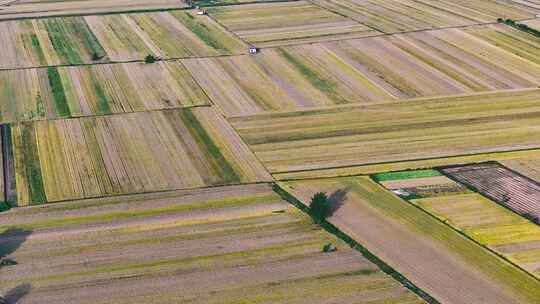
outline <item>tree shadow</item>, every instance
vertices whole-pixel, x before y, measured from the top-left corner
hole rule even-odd
[[[26,283],[17,286],[8,291],[3,297],[3,299],[0,295],[0,304],[16,304],[21,299],[29,293],[32,287],[31,284]]]
[[[14,252],[25,242],[28,237],[32,232],[31,230],[18,228],[10,228],[0,234],[0,267],[10,264],[5,261],[13,261],[6,258]]]
[[[344,203],[347,195],[350,190],[348,189],[350,188],[342,188],[344,189],[339,189],[335,191],[328,197],[328,201],[330,204],[330,209],[328,215],[328,217],[332,216]]]

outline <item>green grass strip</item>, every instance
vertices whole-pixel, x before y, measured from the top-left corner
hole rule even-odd
[[[24,168],[24,174],[27,180],[29,189],[29,193],[31,204],[42,203],[47,201],[42,178],[37,144],[36,139],[35,128],[33,123],[23,123],[20,125],[21,129],[21,150]]]
[[[221,152],[220,148],[215,144],[209,135],[190,109],[187,109],[180,112],[180,116],[182,120],[188,127],[198,143],[201,145],[205,154],[211,156],[207,158],[218,177],[219,175],[225,183],[237,183],[241,181],[240,177],[236,173],[233,168],[229,163]]]
[[[379,173],[372,176],[374,180],[378,182],[382,181],[401,180],[419,178],[439,176],[443,175],[439,171],[431,169],[426,169],[424,170],[411,170],[407,171],[391,172]]]
[[[196,21],[196,19],[188,12],[180,12],[172,14],[180,21],[191,31],[202,40],[206,44],[210,47],[217,50],[222,50],[227,51],[227,47],[220,42],[219,40],[215,39],[212,33],[206,25],[202,23]]]
[[[283,57],[297,68],[304,77],[314,86],[326,94],[338,103],[348,103],[336,90],[335,85],[328,81],[320,77],[316,72],[299,60],[289,53],[283,49],[280,49],[280,52]]]
[[[59,117],[68,117],[71,115],[69,107],[66,96],[64,90],[61,78],[59,73],[57,67],[48,67],[47,70],[48,78],[50,87],[51,87],[54,99],[55,108],[56,112]]]

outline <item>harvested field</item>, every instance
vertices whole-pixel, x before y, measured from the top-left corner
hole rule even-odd
[[[68,1],[46,0],[47,1],[32,0],[28,1],[24,0],[19,0],[12,3],[8,6],[2,6],[0,2],[0,20],[8,20],[30,18],[82,15],[119,12],[165,9],[184,8],[188,6],[183,2],[176,0],[82,0],[72,0]]]
[[[372,82],[359,71],[326,50],[314,47],[303,46],[298,48],[289,49],[265,50],[257,56],[241,56],[214,58],[188,59],[183,62],[208,95],[227,116],[237,116],[254,114],[269,111],[285,110],[350,103],[369,102],[376,100],[392,99],[392,96]],[[306,55],[299,55],[302,49],[310,50]],[[313,62],[306,61],[311,53],[316,57],[311,57]]]
[[[526,217],[540,219],[540,184],[516,173],[496,163],[479,164],[453,167],[442,169],[442,172],[454,179],[476,190],[500,204]]]
[[[89,66],[63,67],[53,67],[33,69],[0,71],[0,91],[4,92],[0,97],[0,123],[51,118],[83,116],[176,108],[204,105],[209,104],[209,100],[180,61],[168,61],[152,64],[136,63],[114,64],[104,64]],[[25,86],[20,85],[25,82]]]
[[[207,16],[197,16],[194,11],[174,11],[170,12],[147,13],[141,14],[126,14],[102,16],[87,16],[85,19],[102,44],[112,60],[139,60],[150,54],[165,58],[174,58],[200,56],[208,56],[243,53],[247,52],[247,46]]]
[[[526,158],[520,158],[502,161],[501,162],[504,166],[510,169],[530,178],[540,183],[540,157],[528,157]]]
[[[540,279],[540,226],[534,224],[511,211],[477,194],[469,194],[413,200],[413,203],[454,227],[481,244],[486,246],[507,258]]]
[[[184,110],[159,111],[73,119],[27,122],[14,124],[11,132],[14,150],[18,206],[48,202],[123,194],[193,188],[250,182],[269,181],[271,177],[220,115],[209,108],[203,107]]]
[[[406,161],[505,151],[540,147],[540,139],[538,123],[540,106],[540,89],[514,91],[465,96],[415,99],[399,103],[392,102],[358,106],[347,106],[307,111],[287,112],[249,116],[230,119],[234,127],[268,169],[273,173],[279,173]]]
[[[244,40],[258,47],[267,47],[335,40],[355,38],[377,35],[377,32],[361,24],[316,6],[306,1],[294,1],[279,3],[260,3],[226,7],[215,7],[209,9],[209,14],[229,30],[235,33]]]
[[[540,12],[540,7],[535,8],[527,5],[522,5],[519,0],[512,3],[502,0],[412,0],[316,0],[315,3],[331,10],[352,18],[377,30],[388,33],[457,26],[461,26],[482,23],[494,22],[499,18],[521,19],[534,17],[535,13]]]
[[[392,303],[425,303],[344,243],[313,224],[309,218],[274,194],[269,185],[251,185],[200,190],[151,194],[56,204],[47,208],[26,208],[0,214],[0,230],[5,235],[0,244],[18,248],[9,256],[18,262],[16,266],[3,267],[0,276],[1,289],[6,290],[22,284],[31,284],[30,292],[20,300],[20,304],[41,303],[157,303],[238,303],[238,299],[251,303]],[[329,242],[338,247],[337,252],[323,253],[322,247]]]
[[[173,58],[245,53],[248,47],[207,16],[196,16],[194,11],[174,11],[169,12],[121,14],[95,16],[37,19],[0,22],[0,39],[4,42],[0,48],[0,69],[44,66],[51,65],[68,65],[99,62],[141,60],[149,54],[159,57]]]
[[[12,68],[66,64],[79,64],[107,60],[105,52],[91,31],[82,17],[59,18],[0,22],[0,39],[3,43],[0,47],[0,68]]]
[[[540,282],[457,232],[419,209],[388,192],[367,177],[354,177],[356,178],[326,179],[281,183],[285,189],[307,203],[313,194],[320,191],[326,192],[336,207],[329,221],[363,245],[374,254],[383,260],[429,294],[442,303],[536,303],[540,295]]]
[[[314,47],[326,49],[345,62],[359,70],[370,80],[397,98],[411,98],[423,96],[431,96],[536,87],[540,84],[540,58],[538,50],[540,46],[540,39],[534,36],[504,25],[486,25],[463,28],[428,31],[327,43]]]
[[[534,20],[529,20],[521,22],[519,22],[527,25],[532,28],[539,30],[540,30],[540,19],[532,19]],[[538,5],[540,8],[540,3]]]
[[[294,172],[273,174],[274,179],[282,181],[321,178],[343,177],[372,174],[384,171],[413,170],[444,166],[457,165],[467,163],[478,163],[490,161],[497,161],[505,163],[519,160],[525,158],[540,158],[540,149],[532,149],[528,150],[522,150],[506,152],[485,153],[475,154],[468,156],[445,157],[412,161],[406,161],[390,163],[372,164],[327,169],[300,171]]]
[[[263,50],[259,55],[251,56],[189,59],[185,64],[207,93],[227,116],[241,116],[273,111],[287,111],[304,108],[352,103],[371,103],[378,101],[402,100],[420,97],[463,94],[471,99],[482,98],[477,92],[496,91],[539,87],[540,81],[540,58],[537,54],[540,47],[540,39],[504,25],[474,26],[466,29],[450,29],[308,45],[292,46]]]

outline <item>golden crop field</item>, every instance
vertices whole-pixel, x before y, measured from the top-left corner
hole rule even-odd
[[[448,97],[414,99],[398,103],[392,102],[304,111],[263,114],[230,119],[235,129],[270,171],[276,173],[393,162],[445,157],[533,148],[540,147],[539,126],[540,89],[512,91]]]
[[[220,23],[246,41],[259,47],[267,47],[303,43],[309,43],[332,40],[356,38],[377,35],[377,32],[359,23],[318,7],[306,1],[290,1],[292,2],[262,3],[210,8],[208,13]]]
[[[389,33],[446,27],[461,26],[483,23],[495,22],[497,18],[524,19],[533,17],[540,12],[540,6],[535,8],[517,1],[512,2],[502,0],[377,0],[314,0],[317,4],[354,19],[382,32]]]
[[[194,188],[209,186],[265,181],[271,178],[247,147],[226,123],[224,119],[211,109],[203,107],[183,110],[159,111],[75,119],[40,121],[14,124],[11,132],[14,154],[18,206],[24,205],[110,195]]]
[[[463,232],[474,240],[483,245],[502,255],[540,279],[540,252],[538,248],[540,241],[540,227],[517,214],[483,197],[479,194],[467,194],[428,198],[410,201],[433,214],[450,225]]]
[[[312,195],[320,191],[325,192],[335,207],[329,218],[330,222],[365,246],[370,251],[382,259],[442,303],[536,303],[540,293],[540,282],[531,276],[474,242],[470,240],[435,218],[383,188],[368,177],[352,177],[333,179],[317,179],[279,183],[284,188],[307,205]]]
[[[538,182],[540,182],[540,156],[532,157],[525,157],[507,160],[500,162],[506,167]]]
[[[205,105],[209,105],[209,100],[180,61],[163,61],[154,64],[134,63],[112,64],[103,64],[90,66],[54,67],[18,70],[0,71],[0,123],[40,119],[48,119],[64,117],[76,117],[94,115],[175,108]],[[24,82],[26,86],[19,86]]]
[[[0,240],[0,246],[22,244],[12,256],[19,265],[3,268],[0,274],[0,285],[11,288],[22,283],[31,285],[32,291],[20,304],[43,303],[171,303],[172,298],[176,303],[238,303],[238,299],[253,303],[325,303],[331,299],[332,303],[382,303],[411,304],[424,302],[342,241],[313,224],[308,217],[273,193],[269,185],[241,186],[137,195],[55,204],[47,207],[19,209],[14,212],[0,215],[0,233],[10,238]],[[337,252],[324,253],[321,248],[329,242],[338,248]]]
[[[19,0],[12,3],[8,6],[4,6],[0,11],[0,20],[7,20],[33,18],[60,16],[67,16],[118,12],[133,11],[139,11],[163,9],[184,8],[188,6],[185,2],[177,0],[83,0]],[[8,0],[7,2],[13,2]]]

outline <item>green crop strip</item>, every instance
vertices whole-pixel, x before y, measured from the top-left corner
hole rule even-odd
[[[24,123],[20,125],[21,131],[21,147],[22,157],[24,164],[24,173],[28,182],[30,199],[32,203],[43,203],[47,201],[42,178],[40,163],[34,125],[33,123]]]
[[[227,51],[227,48],[221,42],[214,38],[212,33],[205,24],[197,22],[191,14],[187,12],[174,13],[174,16],[179,20],[191,31],[196,35],[209,46],[217,50],[222,50]]]
[[[304,77],[306,77],[311,84],[328,95],[334,100],[338,103],[348,103],[336,90],[335,86],[330,82],[322,78],[314,71],[302,62],[283,49],[280,49],[280,52],[283,57],[297,68]]]
[[[99,81],[94,73],[92,73],[91,76],[91,81],[93,85],[94,91],[96,95],[97,99],[97,113],[100,114],[112,114],[111,109],[109,103],[109,101],[105,93],[105,92],[101,86]]]
[[[65,94],[63,86],[60,75],[56,67],[48,67],[47,70],[48,80],[54,97],[55,109],[59,117],[68,117],[71,115],[70,111]]]
[[[380,173],[373,175],[373,179],[378,182],[382,181],[399,180],[419,178],[430,177],[440,176],[442,175],[439,171],[430,169],[424,170],[414,170],[408,171],[390,172]]]
[[[76,17],[71,18],[59,18],[46,20],[44,21],[48,35],[53,45],[59,56],[70,64],[80,64],[85,63],[80,54],[81,51],[87,51],[94,61],[106,56],[106,52],[99,43],[94,35],[90,30],[84,20],[84,19]],[[85,49],[81,50],[82,45]]]
[[[188,127],[191,133],[195,138],[197,142],[201,144],[204,152],[208,153],[211,157],[207,158],[218,175],[222,178],[225,183],[240,182],[241,180],[232,167],[221,152],[220,148],[216,145],[193,113],[191,109],[187,109],[179,113],[182,120]]]

